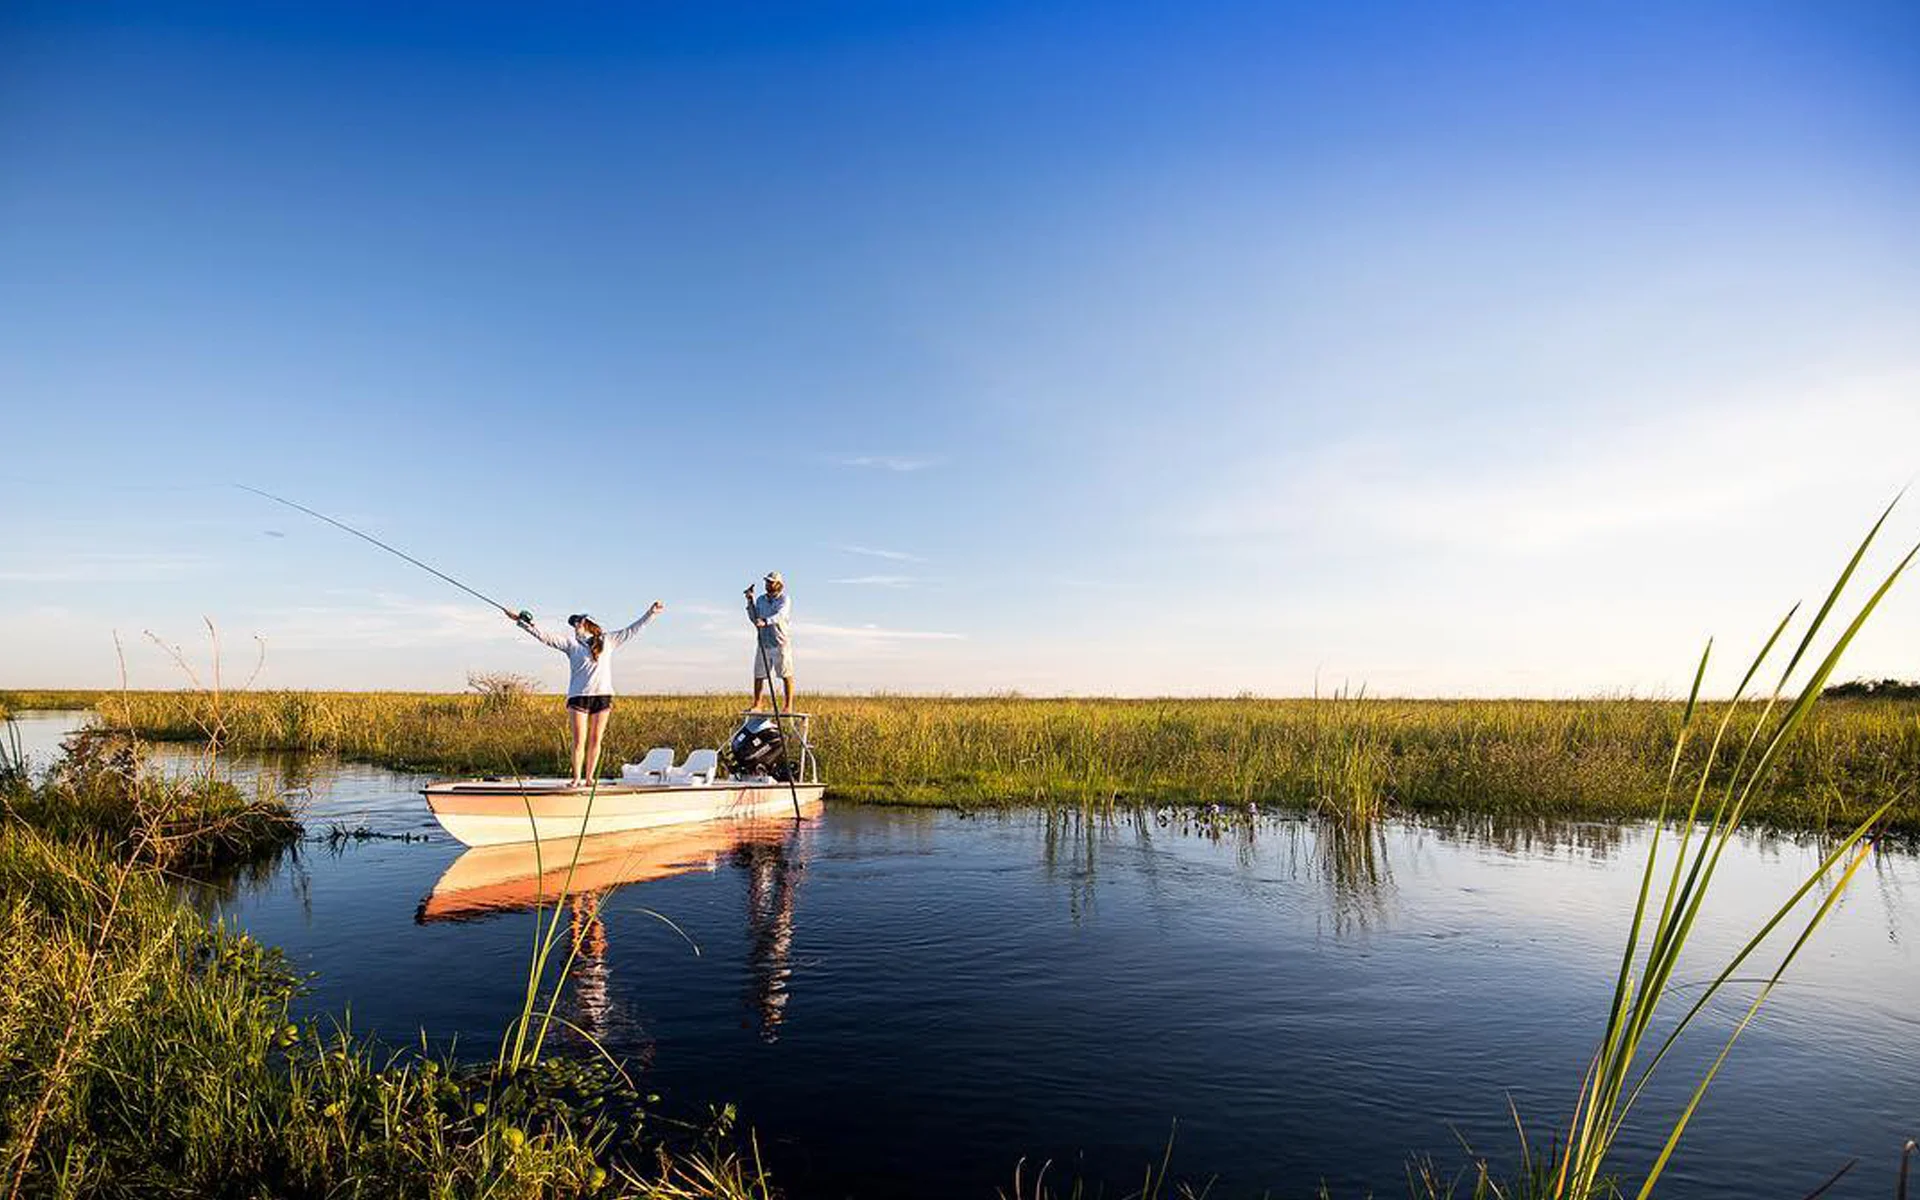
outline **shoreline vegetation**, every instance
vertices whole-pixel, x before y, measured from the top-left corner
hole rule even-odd
[[[994,697],[818,696],[808,700],[829,797],[871,803],[969,808],[1262,805],[1380,814],[1643,820],[1658,813],[1686,705],[1658,700],[1394,700],[1337,696],[1320,699],[1033,699]],[[565,769],[567,753],[559,699],[504,690],[490,693],[0,691],[0,709],[89,708],[107,724],[155,741],[215,741],[227,750],[321,752],[395,769],[456,774],[551,774]],[[1821,700],[1748,809],[1748,822],[1789,832],[1843,829],[1890,801],[1886,833],[1920,835],[1920,699],[1842,696]],[[652,745],[673,745],[681,752],[716,744],[743,704],[730,695],[629,696],[609,732],[606,761],[638,760]],[[1729,736],[1743,737],[1761,714],[1751,707],[1734,710]],[[1698,718],[1717,722],[1727,705],[1702,702]],[[1706,754],[1696,745],[1680,765],[1700,767]]]
[[[120,731],[95,727],[68,738],[63,756],[32,779],[14,738],[0,742],[0,994],[0,1196],[499,1196],[627,1196],[677,1200],[766,1197],[765,1175],[732,1148],[731,1112],[707,1129],[678,1125],[666,1137],[622,1069],[599,1060],[553,1056],[508,1067],[386,1047],[324,1019],[296,1020],[290,1007],[303,984],[278,951],[207,917],[196,897],[268,866],[303,836],[302,826],[278,796],[249,798],[208,770],[186,779],[144,769],[140,743]]]

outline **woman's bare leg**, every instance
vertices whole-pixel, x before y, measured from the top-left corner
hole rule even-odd
[[[603,735],[612,711],[608,709],[591,714],[588,719],[586,756],[589,766],[587,774],[582,777],[582,781],[599,778],[598,769]]]
[[[570,709],[572,738],[571,749],[572,771],[571,782],[576,785],[582,782],[583,776],[582,772],[589,726],[589,714],[577,709]]]

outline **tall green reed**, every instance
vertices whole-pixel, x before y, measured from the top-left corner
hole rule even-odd
[[[1797,606],[1782,619],[1748,666],[1730,703],[1724,706],[1689,788],[1681,787],[1687,745],[1701,711],[1700,694],[1712,654],[1711,642],[1699,661],[1670,760],[1667,789],[1656,822],[1601,1041],[1583,1080],[1547,1195],[1559,1200],[1581,1200],[1617,1194],[1610,1173],[1620,1133],[1654,1073],[1688,1028],[1763,943],[1800,911],[1802,903],[1838,867],[1839,873],[1742,1014],[1673,1122],[1635,1195],[1641,1200],[1652,1195],[1700,1104],[1734,1046],[1788,968],[1828,916],[1873,848],[1875,832],[1892,806],[1883,802],[1832,846],[1821,862],[1744,944],[1647,1055],[1650,1031],[1710,889],[1721,858],[1796,733],[1800,731],[1848,646],[1916,556],[1918,545],[1893,567],[1822,656],[1807,657],[1892,510],[1891,504],[1860,543],[1809,624],[1744,736],[1736,734],[1735,715],[1797,614]],[[1654,907],[1662,834],[1675,796],[1690,792],[1665,884]],[[1795,693],[1789,688],[1803,660],[1815,664]],[[1715,766],[1727,752],[1733,755],[1731,769],[1716,777]]]
[[[562,933],[563,918],[599,791],[598,781],[591,781],[578,832],[560,840],[569,855],[566,871],[550,905],[544,893],[537,896],[534,910],[533,937],[521,1007],[505,1028],[496,1061],[501,1073],[512,1074],[538,1065],[553,1026],[557,1023],[575,1033],[629,1083],[624,1067],[593,1034],[558,1014],[560,999],[581,953],[582,939],[577,928],[568,939],[568,952],[550,983],[547,974]],[[536,881],[545,879],[544,857],[547,841],[539,837],[531,797],[523,796],[534,852]],[[589,896],[583,912],[575,915],[577,924],[583,927],[597,921],[608,892]],[[664,923],[681,936],[698,956],[700,948],[681,927],[665,915],[646,907],[637,911]],[[523,779],[516,771],[511,777]]]

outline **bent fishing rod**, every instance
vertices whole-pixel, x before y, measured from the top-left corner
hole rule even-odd
[[[512,610],[455,578],[371,535],[297,502],[244,484],[235,483],[235,487],[309,515],[363,540],[431,574],[488,604],[498,611],[508,612]],[[523,621],[531,622],[533,614],[523,609],[516,615]]]

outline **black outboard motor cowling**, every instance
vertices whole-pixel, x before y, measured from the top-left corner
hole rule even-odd
[[[753,717],[744,722],[731,738],[728,755],[731,773],[738,775],[768,774],[778,778],[785,776],[785,757],[784,738],[777,721],[763,717]]]

